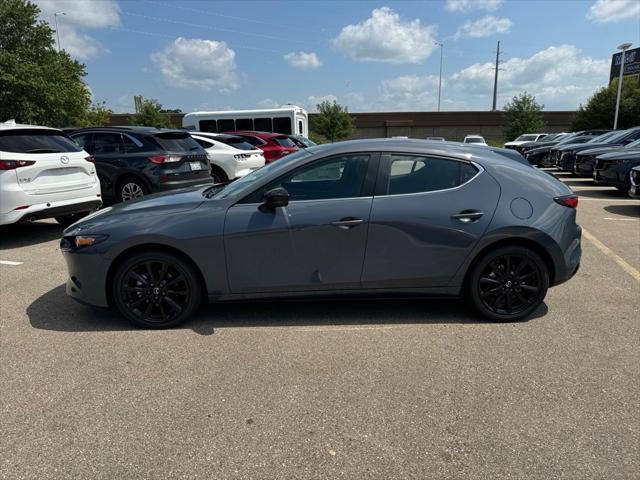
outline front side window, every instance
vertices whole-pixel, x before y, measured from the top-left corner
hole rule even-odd
[[[278,145],[284,147],[294,147],[297,145],[288,137],[283,136],[281,137],[272,137],[272,141],[276,143]]]
[[[456,187],[465,183],[475,176],[478,171],[472,164],[459,161],[408,155],[392,155],[388,164],[388,182],[386,190],[387,195],[405,194],[437,191]]]
[[[360,197],[367,172],[369,160],[369,155],[359,154],[355,155],[347,155],[318,161],[289,173],[268,184],[250,195],[243,203],[261,203],[265,192],[278,187],[283,187],[289,192],[289,201],[334,199]]]
[[[82,134],[76,135],[72,137],[76,144],[81,148],[87,150],[85,151],[89,151],[88,148],[90,148],[88,144],[92,134],[90,133],[84,133],[86,134]]]

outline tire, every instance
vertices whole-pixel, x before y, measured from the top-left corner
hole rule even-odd
[[[141,180],[135,177],[126,177],[118,182],[117,186],[116,197],[119,203],[142,197],[150,192]]]
[[[481,257],[472,270],[467,288],[469,297],[475,309],[488,320],[503,322],[516,321],[526,318],[538,308],[545,298],[549,285],[549,276],[548,267],[539,255],[528,248],[515,246],[504,246],[490,251]]]
[[[67,227],[84,217],[88,215],[89,212],[83,212],[81,213],[74,214],[63,216],[55,217],[55,220],[62,226],[66,228]]]
[[[217,167],[212,166],[211,170],[211,174],[210,174],[215,184],[227,182],[229,180],[227,176],[223,170]]]
[[[202,301],[202,286],[198,275],[192,266],[173,254],[161,252],[138,253],[128,258],[117,267],[112,287],[112,292],[115,305],[123,316],[139,327],[150,329],[163,329],[173,327],[183,323],[198,309]]]

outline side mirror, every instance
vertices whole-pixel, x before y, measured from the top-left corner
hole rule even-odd
[[[260,205],[260,210],[264,212],[264,211],[273,212],[275,208],[287,206],[289,202],[289,195],[286,189],[282,187],[278,187],[268,191],[264,195],[264,203]]]

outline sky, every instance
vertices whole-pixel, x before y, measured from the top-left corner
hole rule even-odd
[[[546,110],[574,110],[598,88],[608,83],[611,57],[621,43],[630,42],[640,47],[640,0],[556,0],[305,1],[74,0],[35,0],[41,10],[41,18],[54,26],[57,17],[60,47],[87,66],[86,80],[95,101],[103,101],[116,112],[133,112],[133,95],[157,99],[166,107],[188,111],[278,107],[291,102],[312,111],[321,100],[336,100],[353,112],[399,111],[436,111],[441,51],[443,60],[441,111],[489,110],[491,106],[497,40],[501,42],[498,109],[523,90],[532,93]]]

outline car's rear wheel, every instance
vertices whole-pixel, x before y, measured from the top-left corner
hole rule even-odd
[[[485,254],[476,264],[470,276],[468,287],[471,301],[478,312],[488,319],[494,321],[516,321],[527,317],[537,309],[544,299],[549,286],[549,276],[548,267],[538,254],[527,248],[515,246],[500,247]]]
[[[202,299],[202,290],[199,278],[193,267],[178,257],[169,253],[159,252],[137,254],[127,259],[117,268],[113,284],[113,298],[118,309],[125,317],[140,327],[157,329],[173,327],[186,321],[198,308]]]
[[[127,177],[118,182],[117,193],[117,197],[120,202],[127,201],[142,197],[147,194],[148,194],[148,190],[141,180],[134,177]]]

